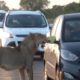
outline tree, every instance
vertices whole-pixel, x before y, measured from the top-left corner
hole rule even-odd
[[[80,12],[80,4],[78,3],[72,2],[74,3],[67,4],[69,5],[64,6],[64,13],[69,13]]]
[[[9,10],[9,8],[7,7],[5,2],[4,1],[0,1],[0,9],[7,10]]]
[[[43,9],[48,5],[49,1],[47,0],[21,0],[20,5],[24,8],[22,9],[26,9],[30,10],[28,9],[35,10],[39,10],[37,9],[42,10]]]
[[[54,5],[51,9],[47,9],[43,11],[44,13],[47,17],[48,18],[52,19],[50,18],[54,19],[56,16],[68,13],[74,13],[79,12],[80,14],[80,3],[76,3],[75,2],[68,4],[64,6],[56,5]]]

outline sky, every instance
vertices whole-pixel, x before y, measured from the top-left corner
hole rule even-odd
[[[18,9],[20,6],[19,7],[20,0],[2,0],[4,1],[5,1],[7,6],[11,9],[16,8],[14,9]],[[0,0],[0,1],[1,1],[1,0]]]
[[[65,5],[70,3],[75,2],[79,3],[80,0],[49,0],[50,2],[49,6],[50,8],[54,5]]]
[[[50,1],[49,8],[50,8],[54,5],[64,5],[68,4],[72,2],[79,2],[80,0],[48,0]],[[16,9],[20,8],[20,5],[19,7],[20,0],[4,0],[5,1],[7,6],[11,9],[15,8]],[[0,1],[4,1],[2,0],[0,0]]]

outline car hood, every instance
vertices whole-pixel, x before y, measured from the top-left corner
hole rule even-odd
[[[49,30],[49,29],[45,27],[46,28],[5,28],[5,32],[6,31],[15,35],[28,35],[30,33],[39,33],[46,34]]]

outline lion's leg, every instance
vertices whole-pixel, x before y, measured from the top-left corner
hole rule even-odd
[[[25,73],[24,68],[20,69],[19,69],[21,80],[26,80],[25,77]]]
[[[27,54],[26,63],[26,71],[28,74],[29,80],[33,80],[33,55],[30,53],[31,54]]]
[[[29,80],[33,80],[33,66],[32,66],[28,68],[27,71],[29,79]]]

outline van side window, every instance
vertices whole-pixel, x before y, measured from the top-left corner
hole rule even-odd
[[[0,21],[4,21],[3,20],[5,16],[5,13],[0,13]]]

